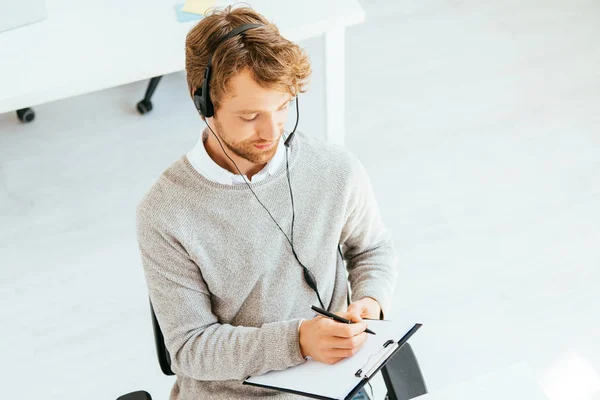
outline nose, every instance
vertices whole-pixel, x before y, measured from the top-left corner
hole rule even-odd
[[[263,125],[260,126],[259,136],[265,141],[273,142],[279,138],[281,133],[281,123],[273,113],[270,118],[266,118]]]

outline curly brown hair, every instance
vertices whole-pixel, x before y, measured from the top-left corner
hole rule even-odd
[[[247,67],[258,84],[266,88],[287,92],[293,96],[305,92],[311,73],[311,68],[308,56],[302,48],[281,36],[277,26],[249,7],[234,8],[230,6],[223,9],[212,9],[186,36],[186,75],[190,93],[195,89],[201,87],[205,68],[208,62],[209,55],[213,52],[210,85],[210,95],[216,111],[224,97],[232,94],[228,84],[231,78]],[[225,35],[238,26],[251,23],[265,26],[251,29],[216,46]]]

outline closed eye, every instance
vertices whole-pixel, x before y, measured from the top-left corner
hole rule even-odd
[[[257,115],[256,115],[252,118],[248,118],[240,117],[243,121],[247,122],[251,122],[255,120],[257,117]]]
[[[255,114],[254,117],[250,118],[246,118],[242,116],[240,116],[240,120],[241,119],[245,122],[250,122],[255,121],[259,114]],[[287,109],[291,100],[290,100],[280,107],[277,111],[283,111]]]

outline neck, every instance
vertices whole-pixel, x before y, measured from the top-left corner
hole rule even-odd
[[[239,175],[241,173],[251,180],[253,176],[262,170],[266,164],[255,164],[239,156],[232,151],[221,141],[221,144],[223,144],[223,149],[213,134],[209,129],[209,135],[204,145],[209,156],[216,164],[234,174]],[[228,156],[236,163],[234,164],[224,153],[224,148]],[[235,168],[236,164],[239,170]]]

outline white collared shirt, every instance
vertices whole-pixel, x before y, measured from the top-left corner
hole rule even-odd
[[[226,185],[231,185],[246,184],[241,175],[232,173],[218,165],[209,155],[206,150],[205,145],[209,133],[206,128],[202,133],[195,147],[187,153],[188,162],[202,175],[209,180]],[[282,139],[280,138],[276,152],[272,159],[267,163],[263,169],[253,176],[251,182],[246,175],[246,180],[253,183],[259,182],[264,179],[276,173],[285,160],[285,147]]]

